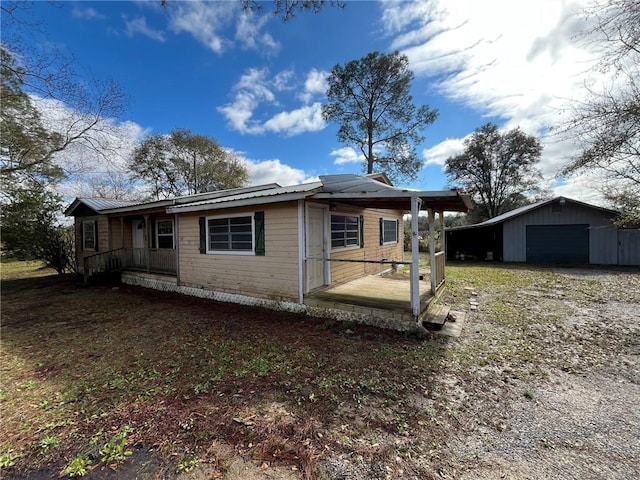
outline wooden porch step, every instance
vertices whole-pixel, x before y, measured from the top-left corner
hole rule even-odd
[[[448,315],[450,311],[450,307],[441,304],[437,304],[430,307],[426,317],[422,323],[424,327],[428,330],[440,330],[445,323]]]

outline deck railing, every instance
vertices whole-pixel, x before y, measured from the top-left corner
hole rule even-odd
[[[176,250],[170,249],[128,248],[120,248],[84,257],[83,264],[84,282],[88,283],[90,277],[97,274],[104,273],[108,273],[125,269],[131,269],[140,270],[152,273],[176,274]]]

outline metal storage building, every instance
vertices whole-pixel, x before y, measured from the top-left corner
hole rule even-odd
[[[445,233],[447,257],[451,260],[465,258],[511,262],[596,264],[609,265],[640,265],[640,229],[623,229],[615,226],[616,211],[588,204],[563,197],[557,197],[516,209],[478,224],[447,229]]]

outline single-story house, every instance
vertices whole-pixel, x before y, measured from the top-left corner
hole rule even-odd
[[[246,187],[141,203],[132,203],[98,199],[76,198],[66,211],[66,215],[75,217],[78,268],[87,280],[96,273],[114,270],[122,271],[122,282],[221,300],[352,320],[404,330],[421,325],[430,304],[444,286],[444,252],[432,252],[430,273],[419,271],[417,218],[421,209],[429,212],[431,237],[437,227],[443,228],[443,211],[467,211],[471,205],[471,198],[456,191],[412,191],[394,187],[384,174],[320,176],[320,181],[285,187],[275,184]],[[405,263],[403,248],[403,216],[412,213],[412,259]],[[410,268],[409,278],[397,280],[400,275],[380,275],[399,267]]]
[[[619,265],[640,265],[640,230],[619,228],[614,223],[619,212],[560,196],[516,209],[475,225],[449,228],[445,231],[447,259],[464,259],[491,260],[509,262],[584,264]]]

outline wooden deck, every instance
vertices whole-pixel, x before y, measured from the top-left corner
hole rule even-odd
[[[304,303],[310,306],[343,310],[364,314],[374,314],[379,315],[387,312],[389,316],[408,321],[415,320],[411,309],[410,296],[410,283],[408,278],[396,278],[384,276],[370,275],[336,286],[314,291],[304,296]],[[422,280],[420,284],[420,319],[426,316],[427,310],[434,297],[431,293],[429,280]],[[424,278],[430,278],[426,274]]]

